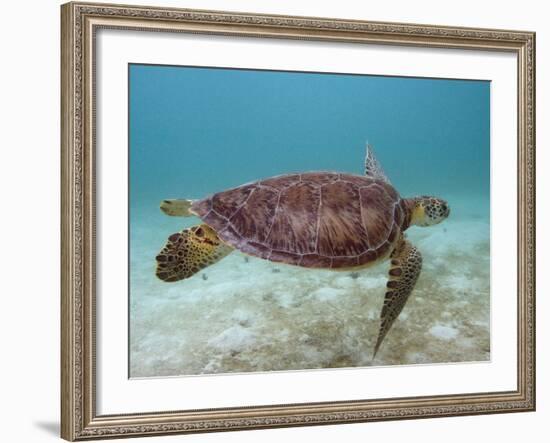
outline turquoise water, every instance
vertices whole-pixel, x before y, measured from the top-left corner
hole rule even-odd
[[[490,359],[489,303],[490,82],[472,81],[164,66],[131,65],[129,69],[130,261],[130,376],[138,377],[402,364],[481,361]],[[424,268],[414,292],[374,360],[372,356],[388,268],[386,263],[356,274],[290,267],[247,257],[237,252],[189,279],[168,285],[155,278],[155,257],[170,234],[200,222],[197,218],[167,217],[159,211],[159,201],[168,198],[199,198],[243,183],[285,173],[324,170],[362,174],[366,140],[371,143],[388,177],[402,196],[433,195],[447,199],[452,209],[450,219],[430,228],[409,228],[408,238],[419,247],[424,257]]]

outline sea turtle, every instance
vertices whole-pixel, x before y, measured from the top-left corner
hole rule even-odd
[[[405,238],[404,231],[412,225],[427,226],[437,224],[449,216],[450,208],[445,200],[428,196],[403,199],[390,183],[375,157],[371,146],[367,143],[364,176],[331,172],[311,172],[283,175],[261,180],[217,193],[201,200],[165,200],[161,202],[161,211],[172,216],[197,216],[205,222],[169,236],[167,243],[157,256],[156,276],[166,282],[173,282],[190,277],[204,268],[217,262],[235,249],[249,255],[272,261],[309,268],[340,270],[360,269],[390,259],[389,275],[374,355],[411,294],[421,270],[422,257],[418,249]]]

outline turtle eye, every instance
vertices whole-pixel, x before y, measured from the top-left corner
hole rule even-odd
[[[441,207],[444,213],[445,212],[447,211],[447,206],[444,202],[441,206]]]

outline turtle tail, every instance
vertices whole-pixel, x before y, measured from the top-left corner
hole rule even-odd
[[[160,209],[167,215],[172,216],[179,216],[188,217],[194,215],[190,210],[194,200],[184,199],[168,199],[162,201],[160,205]]]

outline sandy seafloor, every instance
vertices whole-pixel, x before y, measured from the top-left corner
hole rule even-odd
[[[389,263],[384,263],[359,272],[314,270],[273,263],[234,252],[221,261],[189,279],[175,283],[165,283],[155,278],[155,255],[163,245],[167,236],[189,225],[200,223],[198,218],[167,217],[160,213],[157,202],[134,209],[133,218],[141,221],[132,226],[130,262],[130,377],[166,376],[327,368],[485,361],[490,360],[490,243],[488,209],[485,200],[476,205],[470,201],[450,198],[451,217],[440,225],[427,228],[411,227],[406,235],[421,250],[424,260],[423,269],[414,292],[374,359],[372,354],[377,335]]]

